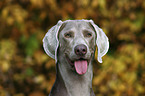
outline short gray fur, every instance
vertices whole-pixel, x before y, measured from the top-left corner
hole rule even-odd
[[[66,22],[64,22],[58,27],[56,24],[54,28],[52,29],[55,30],[55,27],[57,26],[57,31],[54,37],[50,37],[53,38],[57,38],[57,41],[52,41],[48,39],[49,33],[47,33],[47,37],[46,35],[43,42],[44,43],[44,49],[51,52],[52,51],[56,59],[57,57],[56,68],[56,80],[49,95],[50,96],[95,96],[95,95],[92,89],[93,68],[92,62],[94,55],[96,47],[97,43],[96,45],[97,35],[98,35],[96,31],[98,31],[103,32],[102,30],[100,31],[100,27],[99,29],[94,27],[91,22],[84,20],[69,20]],[[82,58],[86,60],[88,60],[88,64],[87,71],[85,74],[81,75],[77,73],[73,65],[73,68],[68,60],[68,57],[70,61],[74,61],[79,59]],[[87,51],[86,52],[83,56],[77,55],[75,51],[75,47],[78,45],[82,45],[86,46]],[[102,45],[99,45],[105,48],[103,50],[108,51],[109,45],[107,44],[109,44],[107,36],[103,33],[103,35],[105,35],[102,39],[102,40],[106,40],[106,44]],[[53,42],[57,43],[57,49],[45,49],[45,48],[49,47],[50,47],[54,48],[49,44],[47,44],[47,40],[52,43]],[[53,35],[56,32],[54,31]],[[45,45],[49,45],[47,47]],[[107,53],[106,51],[105,55]],[[70,35],[71,33],[71,37]],[[55,54],[54,52],[55,50]]]

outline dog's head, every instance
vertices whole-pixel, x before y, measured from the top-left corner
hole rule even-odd
[[[104,32],[91,20],[68,20],[63,22],[61,21],[60,21],[47,32],[43,40],[43,46],[45,51],[49,56],[53,58],[57,61],[58,47],[61,51],[60,53],[65,56],[68,62],[71,66],[75,66],[77,73],[82,74],[83,74],[86,72],[87,68],[87,64],[89,64],[90,60],[90,59],[94,53],[95,47],[95,45],[97,45],[98,53],[98,60],[101,64],[102,62],[102,58],[107,52],[109,48],[109,44],[108,39]]]

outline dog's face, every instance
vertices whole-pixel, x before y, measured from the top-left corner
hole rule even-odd
[[[72,70],[77,72],[77,73],[81,75],[86,73],[87,71],[88,66],[91,61],[91,59],[94,53],[95,48],[96,34],[94,29],[90,23],[84,21],[80,21],[76,22],[71,21],[71,22],[64,23],[61,27],[59,31],[59,38],[58,36],[59,44],[59,48],[58,52],[62,57],[62,58],[66,60],[68,65],[65,66],[67,66]]]
[[[90,62],[94,53],[95,47],[96,44],[97,46],[97,51],[98,55],[97,58],[100,63],[102,63],[102,58],[107,52],[109,48],[109,42],[107,37],[101,28],[100,28],[91,20],[67,20],[63,22],[60,19],[57,24],[48,30],[43,40],[43,46],[45,51],[48,55],[56,60],[56,62],[62,70],[65,72],[71,72],[70,70],[76,71],[77,73],[81,75],[86,73],[89,66],[87,65],[90,65]],[[62,63],[60,64],[57,63]]]

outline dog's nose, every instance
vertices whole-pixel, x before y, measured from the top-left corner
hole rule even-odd
[[[81,44],[79,45],[78,45],[74,48],[76,55],[78,55],[82,56],[86,54],[87,52],[87,47],[85,45]]]

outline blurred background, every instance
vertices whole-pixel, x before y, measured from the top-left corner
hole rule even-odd
[[[145,0],[75,0],[12,0],[0,0],[0,96],[46,96],[48,95],[55,80],[55,61],[45,54],[42,45],[42,40],[47,30],[56,24],[58,20],[77,19],[92,19],[98,26],[102,28],[108,37],[110,42],[110,48],[108,53],[103,58],[103,64],[98,63],[97,58],[97,53],[93,64],[94,68],[93,89],[96,95],[97,96],[145,96]]]

